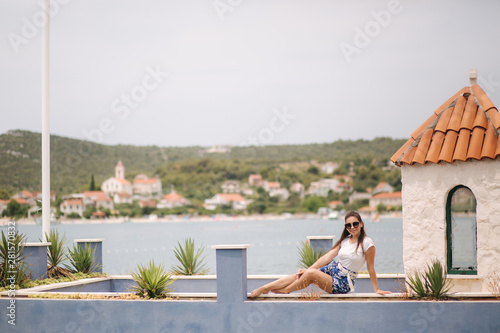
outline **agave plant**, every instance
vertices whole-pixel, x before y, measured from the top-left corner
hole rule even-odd
[[[52,244],[48,246],[48,267],[47,276],[49,278],[62,276],[65,277],[73,277],[69,269],[60,266],[67,258],[67,254],[64,245],[66,241],[66,237],[64,236],[60,237],[57,230],[52,229],[49,234],[46,234],[46,240]]]
[[[190,238],[184,239],[184,246],[178,241],[177,246],[174,250],[174,255],[179,263],[180,264],[172,267],[172,272],[177,275],[199,275],[208,274],[209,270],[205,262],[206,256],[203,256],[203,245],[196,250],[195,251],[195,247],[194,240]]]
[[[446,297],[451,287],[449,281],[446,276],[446,270],[438,260],[434,260],[426,269],[423,274],[416,272],[412,275],[408,276],[408,280],[407,282],[411,290],[420,298],[426,298],[441,299]]]
[[[91,245],[87,243],[84,247],[73,245],[73,249],[69,249],[69,259],[71,266],[65,265],[68,270],[73,273],[79,272],[83,273],[88,274],[98,271],[102,266],[97,264],[95,260],[95,249],[96,248],[92,249]]]
[[[306,241],[307,242],[303,242],[298,246],[299,256],[299,262],[298,266],[301,268],[305,268],[306,269],[308,268],[316,262],[319,258],[325,254],[325,251],[321,251],[317,253],[315,251],[313,247],[310,243]]]
[[[20,286],[29,279],[30,272],[27,263],[24,262],[27,256],[24,246],[24,242],[26,244],[27,236],[16,231],[12,233],[10,231],[7,236],[6,236],[2,230],[0,246],[0,286],[5,287],[13,283],[16,285]]]
[[[423,278],[419,272],[414,272],[413,275],[408,275],[408,278],[407,283],[410,288],[417,296],[418,297],[423,298],[428,297],[429,293],[428,286],[425,280],[425,276]]]
[[[442,266],[440,262],[435,260],[428,266],[425,274],[428,285],[429,292],[429,296],[436,299],[440,299],[446,297],[451,287],[450,282],[446,277],[447,273],[446,269]]]
[[[138,263],[137,272],[132,272],[131,275],[136,283],[136,286],[131,287],[131,291],[136,292],[140,297],[156,299],[161,298],[165,298],[166,294],[173,291],[171,285],[175,280],[172,279],[170,274],[166,272],[163,264],[156,265],[153,259],[151,260],[148,265],[143,266]]]

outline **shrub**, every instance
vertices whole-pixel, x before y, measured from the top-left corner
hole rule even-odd
[[[156,265],[152,259],[147,266],[137,265],[137,272],[132,272],[131,274],[137,285],[132,287],[130,291],[136,292],[140,297],[156,299],[161,298],[165,298],[166,294],[173,291],[171,285],[174,281],[169,273],[166,272],[163,264]]]
[[[48,266],[47,277],[50,278],[62,276],[65,277],[70,277],[72,276],[71,272],[67,269],[59,266],[67,259],[67,254],[64,245],[66,240],[65,236],[59,237],[59,234],[57,230],[52,229],[49,234],[46,234],[46,240],[52,244],[48,246]]]
[[[441,299],[447,297],[449,291],[451,287],[449,281],[446,276],[446,270],[439,261],[435,260],[429,265],[428,264],[424,273],[422,274],[417,271],[413,275],[409,275],[407,282],[411,290],[420,298],[424,298]]]
[[[15,233],[9,233],[7,237],[2,230],[0,245],[0,286],[5,287],[12,284],[19,286],[21,286],[28,281],[30,272],[25,261],[27,257],[26,251],[23,244],[26,243],[27,236],[16,231]]]
[[[177,275],[201,275],[208,274],[209,270],[204,262],[207,256],[202,257],[203,253],[203,245],[196,250],[195,251],[195,247],[194,240],[190,238],[184,239],[184,246],[178,241],[177,246],[174,250],[174,253],[176,258],[179,263],[180,264],[172,267],[172,272]]]
[[[71,266],[65,265],[68,270],[73,273],[80,272],[87,274],[95,272],[103,267],[95,262],[95,247],[92,251],[91,244],[86,243],[84,247],[73,245],[73,250],[69,249],[69,259]]]
[[[298,246],[299,256],[299,262],[298,266],[301,268],[305,268],[306,269],[308,268],[316,262],[319,258],[325,254],[325,251],[322,251],[316,254],[313,247],[309,242],[305,241],[307,242],[303,242]]]

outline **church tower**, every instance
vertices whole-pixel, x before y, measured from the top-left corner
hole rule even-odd
[[[124,174],[125,176],[125,169],[121,161],[119,161],[116,166],[115,169],[115,178],[118,179],[125,179]]]

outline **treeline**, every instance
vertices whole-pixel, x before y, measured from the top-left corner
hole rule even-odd
[[[313,181],[325,176],[320,173],[319,167],[325,161],[335,161],[341,165],[335,173],[344,174],[351,170],[355,171],[354,188],[359,191],[366,188],[375,186],[378,181],[385,180],[397,187],[399,179],[399,170],[388,172],[382,170],[393,153],[403,145],[406,140],[401,139],[379,138],[372,140],[338,141],[326,144],[288,145],[274,146],[232,147],[230,152],[222,154],[207,154],[203,147],[167,147],[119,145],[111,146],[51,135],[51,189],[55,191],[57,196],[87,190],[93,174],[97,185],[114,175],[114,169],[118,160],[122,161],[126,169],[126,178],[132,181],[135,175],[142,173],[151,176],[157,175],[162,179],[164,191],[168,191],[171,186],[190,199],[202,200],[220,191],[221,184],[228,179],[246,181],[250,173],[258,173],[270,181],[279,181],[285,188],[297,181],[307,186]],[[6,199],[18,190],[41,191],[41,134],[27,131],[15,130],[0,135],[0,198]]]

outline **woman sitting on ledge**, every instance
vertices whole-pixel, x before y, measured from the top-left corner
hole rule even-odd
[[[346,214],[345,219],[345,227],[341,236],[331,250],[321,257],[311,266],[307,269],[299,269],[297,273],[279,279],[254,290],[252,292],[250,297],[256,297],[262,294],[266,294],[270,291],[276,293],[288,293],[305,288],[311,284],[314,284],[329,293],[346,293],[350,291],[354,291],[354,284],[359,270],[366,264],[374,290],[378,294],[382,295],[390,293],[389,291],[379,290],[376,273],[374,268],[375,250],[374,242],[366,235],[361,217],[357,212],[351,211]],[[338,256],[338,263],[333,259]]]

